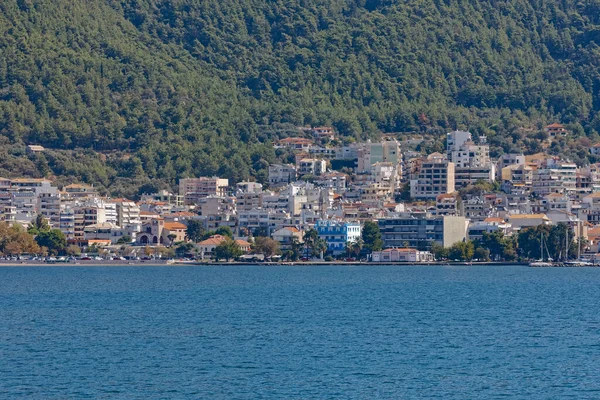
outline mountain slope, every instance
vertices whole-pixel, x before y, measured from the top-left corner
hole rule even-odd
[[[492,1],[414,0],[402,2],[387,0],[238,0],[154,0],[85,2],[81,0],[8,0],[0,4],[0,132],[4,154],[0,174],[54,174],[108,186],[120,194],[134,194],[142,184],[173,184],[178,176],[218,174],[239,180],[254,176],[264,180],[268,163],[278,158],[268,141],[290,132],[292,125],[331,124],[345,137],[365,138],[380,132],[426,131],[436,135],[459,126],[488,136],[497,153],[515,146],[519,126],[539,126],[552,119],[572,124],[573,129],[595,135],[600,129],[598,93],[600,89],[600,1]],[[23,157],[23,144],[38,143],[53,149],[44,156],[28,160]]]

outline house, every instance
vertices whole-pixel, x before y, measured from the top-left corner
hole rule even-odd
[[[414,262],[412,263],[421,262],[430,262],[435,260],[432,253],[428,251],[421,251],[410,248],[392,248],[390,249],[386,249],[382,251],[372,253],[371,258],[371,262]]]
[[[202,259],[213,257],[216,247],[228,238],[222,235],[213,235],[207,239],[197,244],[198,248],[199,248]],[[238,239],[234,241],[240,248],[244,253],[248,253],[251,248],[251,244],[244,240]]]
[[[245,253],[246,253],[250,252],[251,248],[251,243],[248,242],[248,241],[241,239],[237,239],[233,241],[240,247],[240,249]]]
[[[45,149],[43,146],[39,145],[28,145],[26,149],[26,153],[29,154],[35,154],[40,153],[45,151]]]
[[[186,232],[187,226],[182,223],[178,222],[164,222],[164,230],[163,235],[165,235],[169,240],[167,243],[171,244],[177,242],[181,242],[186,240]],[[171,235],[175,236],[172,241],[169,237]]]
[[[590,147],[590,152],[591,154],[596,156],[600,155],[600,143],[596,143]]]
[[[198,248],[199,248],[202,259],[213,257],[215,249],[219,244],[225,240],[225,236],[219,235],[214,235],[202,241],[197,244]]]
[[[287,250],[291,248],[291,244],[294,239],[299,243],[302,243],[303,239],[303,232],[295,227],[285,227],[273,232],[272,236],[273,240],[279,242],[282,250]]]
[[[291,137],[292,138],[287,138],[279,140],[275,146],[277,148],[289,148],[293,150],[300,151],[304,151],[308,152],[314,144],[311,140],[303,138]]]
[[[545,127],[545,131],[548,135],[550,139],[567,136],[569,132],[568,131],[564,125],[558,123],[554,123]]]
[[[312,133],[314,137],[320,140],[325,139],[330,141],[335,139],[333,128],[329,127],[325,127],[324,126],[320,127],[315,127],[312,129]]]

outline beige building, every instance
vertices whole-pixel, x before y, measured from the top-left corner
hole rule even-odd
[[[541,225],[549,225],[552,221],[544,214],[514,214],[509,216],[509,222],[514,230],[519,230],[523,228],[531,227],[535,227]]]
[[[440,153],[432,153],[421,164],[417,179],[411,180],[410,185],[411,193],[411,197],[415,199],[436,199],[438,195],[443,194],[451,193],[455,191],[455,168],[454,163],[450,162]]]
[[[209,178],[207,177],[201,177],[199,178],[189,178],[181,179],[179,183],[179,194],[184,197],[185,204],[188,205],[197,203],[199,199],[207,197],[211,195],[220,196],[224,196],[226,195],[229,183],[228,179],[224,179],[216,177]]]

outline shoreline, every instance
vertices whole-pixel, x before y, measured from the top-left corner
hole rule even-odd
[[[71,262],[50,262],[25,260],[23,261],[0,261],[0,267],[50,267],[54,266],[75,267],[153,267],[210,266],[303,266],[307,267],[324,265],[329,266],[379,266],[383,265],[392,266],[487,266],[491,265],[506,266],[528,266],[528,262],[429,262],[425,263],[403,262],[359,262],[337,261],[278,262],[216,262],[184,261],[176,261],[172,262],[151,260],[145,261],[129,261],[115,260],[93,261],[91,260]]]

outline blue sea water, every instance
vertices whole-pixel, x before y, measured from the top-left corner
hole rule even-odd
[[[0,399],[385,399],[424,398],[461,399],[525,398],[529,399],[600,398],[600,269],[574,268],[537,269],[515,266],[358,266],[236,267],[74,267],[0,268]]]

